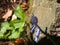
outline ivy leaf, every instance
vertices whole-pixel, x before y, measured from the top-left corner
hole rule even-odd
[[[19,18],[23,20],[25,20],[26,16],[26,15],[25,11],[24,13],[21,6],[19,4],[14,11],[14,14]]]
[[[0,35],[0,39],[2,38],[5,39],[3,38],[15,39],[20,37],[23,32],[24,34],[24,29],[23,28],[25,24],[26,14],[27,13],[23,12],[22,8],[19,4],[14,11],[14,13],[19,19],[12,20],[8,22],[7,20],[7,22],[3,22],[1,25]],[[12,30],[8,32],[7,31],[7,30]],[[7,34],[3,34],[6,32],[7,32]]]
[[[5,37],[3,38],[7,39],[10,34],[10,32],[9,32],[3,36]]]
[[[0,39],[3,38],[3,34],[0,30]]]
[[[15,39],[20,37],[23,32],[24,34],[24,31],[21,27],[20,29],[13,32],[8,38],[11,39]]]
[[[23,22],[19,22],[21,23],[15,23],[14,25],[15,29],[18,28],[23,28],[23,27],[25,23]]]
[[[16,32],[12,33],[8,38],[10,39],[14,39],[19,38],[20,34],[17,30]]]
[[[5,23],[2,23],[1,27],[1,31],[0,32],[5,33],[3,32],[7,32],[6,31],[9,27],[9,23],[7,22],[3,22]]]

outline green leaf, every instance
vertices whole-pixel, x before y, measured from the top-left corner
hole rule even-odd
[[[8,37],[10,39],[14,39],[19,38],[20,34],[17,30],[16,32],[12,33],[13,34]]]
[[[4,33],[0,32],[0,39],[3,38],[3,34]]]
[[[6,31],[9,27],[9,23],[7,22],[3,22],[5,23],[2,23],[1,27],[1,31],[0,32],[5,33],[3,32],[7,32]]]
[[[12,20],[8,22],[7,20],[7,22],[3,22],[1,25],[0,35],[0,39],[3,38],[4,39],[5,38],[14,39],[18,38],[22,35],[24,35],[21,33],[24,33],[24,29],[23,28],[25,24],[26,18],[26,13],[24,12],[23,11],[21,6],[19,4],[14,11],[14,13],[19,19]],[[12,30],[10,31],[6,34],[3,34],[8,30]]]
[[[17,5],[15,10],[18,11],[19,11],[23,12],[22,7],[19,5]]]
[[[3,38],[7,39],[10,34],[10,32],[9,32],[3,36],[5,37]]]
[[[26,14],[27,13],[23,12],[22,7],[18,5],[14,11],[14,14],[19,18],[23,20],[25,20],[26,16]]]
[[[23,27],[25,23],[23,22],[19,22],[21,23],[15,23],[14,25],[15,29],[18,28],[23,28]]]

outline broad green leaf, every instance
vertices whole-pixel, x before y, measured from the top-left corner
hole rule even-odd
[[[14,39],[19,38],[20,34],[17,30],[16,32],[12,33],[9,37],[9,39]]]
[[[3,38],[15,39],[20,37],[22,35],[20,34],[24,35],[21,33],[24,33],[24,29],[23,28],[25,24],[26,17],[26,13],[24,12],[23,11],[21,6],[19,4],[14,11],[14,13],[19,19],[12,20],[8,22],[7,20],[7,22],[3,22],[1,25],[0,35],[0,39]],[[8,34],[3,34],[8,30],[11,30],[11,32],[6,33]],[[11,33],[11,34],[10,35],[10,33]]]
[[[15,29],[18,28],[23,28],[23,27],[25,23],[23,22],[19,22],[21,23],[15,23],[14,25]]]
[[[22,7],[19,5],[17,5],[15,10],[18,11],[19,11],[23,12]]]
[[[0,38],[3,38],[3,34],[4,33],[0,32]]]
[[[5,36],[4,34],[4,38],[7,39],[10,34],[10,32],[8,32]]]
[[[22,7],[18,5],[15,10],[14,13],[17,17],[22,19],[23,21],[26,17],[26,13],[24,11],[23,13]]]
[[[6,31],[9,27],[9,23],[7,22],[3,22],[5,23],[2,23],[1,27],[1,31],[2,33],[6,32]]]

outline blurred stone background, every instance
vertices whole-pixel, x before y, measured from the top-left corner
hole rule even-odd
[[[33,0],[32,4],[33,2],[32,7],[32,13],[34,13],[34,15],[38,17],[38,25],[44,30],[45,30],[47,26],[49,32],[50,28],[50,26],[53,22],[54,24],[55,19],[55,15],[56,5],[56,0]]]
[[[31,0],[32,6],[31,4],[32,10],[31,12],[34,13],[35,17],[36,15],[38,19],[38,24],[43,30],[44,32],[46,28],[47,26],[47,32],[50,33],[50,30],[51,24],[54,24],[56,20],[56,10],[58,3],[57,5],[57,0],[32,0],[34,1]],[[41,38],[45,36],[44,34],[41,34],[40,37]]]

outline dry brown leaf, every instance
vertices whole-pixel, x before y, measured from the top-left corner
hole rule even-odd
[[[7,13],[1,18],[4,18],[6,22],[9,16],[10,17],[12,14],[12,10],[8,9]]]

